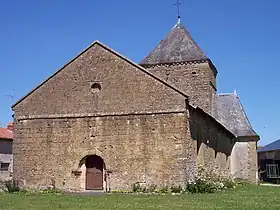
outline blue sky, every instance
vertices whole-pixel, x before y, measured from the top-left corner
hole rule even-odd
[[[10,105],[23,96],[80,52],[96,39],[101,41],[134,61],[138,62],[148,54],[152,49],[171,29],[177,20],[176,7],[172,6],[177,0],[143,0],[139,1],[123,0],[117,1],[113,0],[101,1],[85,0],[81,1],[75,0],[51,0],[47,1],[29,0],[1,1],[0,10],[1,41],[0,56],[0,123],[2,127],[12,120]],[[280,130],[278,122],[280,118],[280,98],[278,93],[280,89],[278,81],[280,77],[279,56],[280,40],[279,14],[280,1],[276,0],[237,0],[233,1],[215,0],[182,0],[186,2],[181,7],[182,22],[190,32],[195,40],[216,66],[219,72],[218,77],[218,92],[226,93],[232,92],[236,89],[253,127],[261,136],[260,144],[266,144],[280,138]]]

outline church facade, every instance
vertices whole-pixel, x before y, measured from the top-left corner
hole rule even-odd
[[[252,128],[236,94],[217,94],[216,83],[217,70],[210,59],[206,57],[182,24],[178,22],[164,40],[138,65],[101,43],[96,41],[53,75],[13,105],[14,117],[14,166],[13,175],[19,182],[22,187],[39,189],[50,186],[54,186],[59,189],[70,191],[130,189],[132,184],[138,182],[146,185],[155,184],[159,186],[172,185],[181,185],[194,178],[200,166],[208,170],[214,170],[221,174],[255,182],[257,178],[257,163],[256,144],[259,138]]]

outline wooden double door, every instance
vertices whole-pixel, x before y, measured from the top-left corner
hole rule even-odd
[[[103,190],[103,178],[104,162],[102,158],[98,156],[94,155],[92,156],[87,157],[86,162],[86,190]]]

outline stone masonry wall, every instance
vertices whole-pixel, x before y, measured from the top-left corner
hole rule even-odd
[[[13,107],[15,113],[14,150],[14,177],[20,179],[25,187],[36,187],[48,185],[54,181],[59,188],[71,190],[82,190],[82,177],[73,175],[72,170],[76,170],[81,160],[87,155],[97,154],[103,158],[108,169],[113,171],[110,184],[112,189],[126,188],[136,181],[151,183],[162,185],[166,183],[181,182],[190,177],[194,174],[196,165],[195,146],[188,135],[186,114],[186,96],[149,74],[139,67],[99,43],[95,43],[79,56],[43,83],[34,91]]]
[[[162,65],[157,65],[146,68],[151,72],[163,80],[166,81],[183,92],[190,97],[190,103],[198,106],[210,114],[212,114],[212,104],[213,98],[216,93],[216,78],[212,70],[207,62],[201,63],[186,63],[182,64],[178,63]]]
[[[86,116],[94,114],[96,115],[132,113],[149,113],[160,112],[181,111],[185,111],[185,97],[181,94],[149,75],[140,68],[102,46],[96,43],[87,50],[81,55],[48,80],[13,108],[15,112],[15,118],[53,117],[54,118],[61,115],[70,116],[84,115]],[[97,87],[93,86],[97,83]]]
[[[191,132],[192,138],[197,141],[197,149],[198,159],[197,163],[202,166],[207,170],[214,170],[222,175],[229,176],[230,174],[230,157],[234,143],[234,136],[230,135],[229,133],[225,132],[221,125],[214,120],[208,116],[207,117],[198,111],[191,111],[190,118]]]
[[[257,182],[259,178],[258,175],[258,166],[257,149],[257,142],[255,141],[250,141],[248,142],[249,146],[249,155],[251,158],[249,160],[249,169],[248,167],[249,173],[249,180],[252,182]]]
[[[150,184],[164,185],[173,183],[177,185],[194,176],[196,172],[196,142],[191,139],[188,127],[187,115],[184,113],[171,113],[167,114],[133,115],[75,118],[53,119],[36,119],[20,120],[15,122],[14,160],[14,172],[15,178],[21,181],[21,185],[30,188],[39,188],[43,186],[47,186],[54,182],[57,187],[64,190],[71,190],[80,191],[84,190],[84,181],[81,177],[73,175],[72,171],[78,169],[81,160],[88,155],[98,155],[104,159],[106,169],[112,171],[108,185],[113,189],[119,189],[130,188],[132,183],[139,182]]]
[[[256,144],[257,144],[255,140],[250,141],[237,142],[234,146],[233,151],[231,157],[231,172],[232,176],[236,178],[250,181],[255,183],[258,179],[258,170],[257,155]]]

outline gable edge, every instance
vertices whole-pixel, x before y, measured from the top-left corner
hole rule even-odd
[[[42,82],[36,87],[29,92],[21,98],[11,106],[12,109],[19,104],[24,100],[30,95],[42,86],[48,81],[55,76],[61,71],[73,62],[82,55],[87,52],[90,48],[96,44],[97,44],[106,50],[107,50],[115,55],[120,58],[132,65],[161,83],[186,98],[189,98],[189,96],[188,96],[176,88],[162,80],[153,74],[148,71],[143,67],[132,61],[119,53],[108,47],[102,43],[97,40],[96,40],[91,44],[86,48],[86,49],[81,52],[58,70]]]

